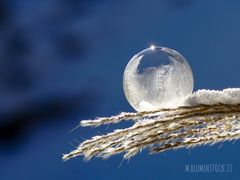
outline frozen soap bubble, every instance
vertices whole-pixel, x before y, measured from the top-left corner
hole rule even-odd
[[[124,72],[123,80],[123,84],[124,92],[128,101],[133,108],[138,111],[146,111],[157,110],[161,108],[171,108],[179,106],[183,104],[185,98],[192,93],[193,89],[193,77],[191,67],[183,56],[175,50],[164,47],[152,46],[144,50],[133,56],[127,65]]]

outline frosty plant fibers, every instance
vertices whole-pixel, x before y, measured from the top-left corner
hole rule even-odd
[[[92,120],[84,120],[80,122],[80,126],[98,126],[113,123],[117,123],[124,120],[134,122],[133,126],[123,129],[117,129],[110,133],[104,135],[96,136],[82,142],[78,148],[67,154],[62,155],[64,161],[76,156],[83,155],[85,159],[89,160],[94,156],[103,158],[105,159],[115,154],[124,153],[124,158],[129,159],[144,148],[148,148],[151,153],[156,153],[178,148],[185,147],[186,148],[204,144],[212,144],[228,140],[238,139],[240,135],[240,88],[231,88],[220,91],[212,90],[199,90],[192,93],[193,87],[193,77],[191,68],[186,59],[180,54],[174,50],[168,48],[151,46],[151,47],[135,55],[129,62],[125,70],[123,80],[124,91],[128,101],[137,112],[123,112],[118,115],[110,117],[103,117]]]

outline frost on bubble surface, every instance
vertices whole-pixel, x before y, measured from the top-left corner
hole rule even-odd
[[[179,53],[174,50],[164,47],[152,46],[144,50],[132,57],[132,58],[127,65],[124,72],[123,83],[124,90],[126,97],[130,104],[135,110],[139,111],[143,111],[156,110],[160,108],[169,108],[176,107],[182,105],[187,96],[191,94],[193,90],[193,77],[191,68],[185,58]]]

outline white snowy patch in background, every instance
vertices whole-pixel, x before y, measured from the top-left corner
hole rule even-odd
[[[197,105],[204,104],[208,105],[219,104],[236,104],[240,103],[240,88],[228,88],[221,91],[217,90],[207,90],[205,89],[199,90],[188,96],[184,103],[184,105]]]

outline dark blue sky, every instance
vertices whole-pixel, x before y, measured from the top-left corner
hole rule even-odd
[[[134,111],[126,101],[122,88],[122,77],[125,66],[133,55],[153,44],[167,47],[177,50],[187,59],[193,70],[195,84],[193,89],[215,89],[219,90],[229,87],[240,87],[240,60],[239,56],[240,48],[240,1],[208,0],[199,1],[193,0],[150,0],[146,1],[134,0],[113,1],[107,0],[101,1],[89,0],[78,1],[70,0],[25,0],[21,1],[12,0],[0,3],[0,72],[0,179],[32,179],[36,180],[49,179],[99,179],[103,180],[114,179],[136,179],[140,180],[171,179],[239,179],[240,175],[239,141],[222,143],[211,146],[207,145],[191,149],[182,149],[149,156],[146,150],[129,161],[123,161],[121,167],[122,155],[118,155],[105,160],[95,158],[88,162],[83,161],[81,157],[65,162],[61,160],[62,153],[66,153],[73,149],[77,144],[73,139],[81,140],[102,133],[110,132],[114,128],[126,127],[130,124],[121,124],[117,126],[94,128],[79,128],[72,133],[68,133],[80,120],[117,114],[122,111]],[[232,164],[232,173],[187,173],[184,166],[188,164]]]

